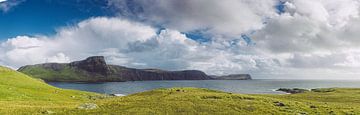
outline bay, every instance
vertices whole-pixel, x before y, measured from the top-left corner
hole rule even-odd
[[[283,94],[283,92],[274,91],[279,88],[303,88],[307,89],[318,88],[331,88],[335,87],[348,88],[360,88],[360,80],[283,80],[275,79],[277,80],[269,79],[256,79],[254,80],[184,80],[162,81],[143,81],[121,82],[113,82],[91,83],[80,83],[58,82],[49,82],[48,84],[52,85],[56,87],[68,89],[73,89],[94,92],[106,94],[122,94],[127,95],[131,94],[145,91],[160,88],[183,87],[190,87],[205,88],[223,91],[227,92],[249,94]]]

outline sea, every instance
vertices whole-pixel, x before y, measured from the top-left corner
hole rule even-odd
[[[109,82],[93,83],[71,82],[49,82],[48,84],[52,85],[56,87],[68,89],[74,89],[78,90],[94,92],[106,94],[118,94],[127,95],[145,91],[155,89],[161,88],[182,87],[188,87],[205,88],[227,92],[247,94],[284,94],[284,92],[275,91],[276,89],[283,88],[301,88],[305,89],[322,88],[360,88],[360,80],[298,80],[260,79],[255,79],[253,80],[183,80],[161,81],[140,81],[118,82]]]

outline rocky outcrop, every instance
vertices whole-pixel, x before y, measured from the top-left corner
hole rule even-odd
[[[292,88],[280,88],[275,91],[281,91],[287,93],[294,94],[299,93],[303,93],[308,91],[310,91],[306,89],[294,88],[290,89]]]
[[[109,74],[110,71],[108,65],[107,65],[103,56],[92,56],[94,57],[90,57],[82,61],[77,61],[69,63],[70,67],[81,69],[91,73],[97,73],[105,76]]]
[[[218,76],[213,76],[214,79],[219,80],[251,80],[252,79],[250,74],[230,74],[232,75]]]

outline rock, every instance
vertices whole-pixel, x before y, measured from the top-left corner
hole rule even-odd
[[[287,88],[280,88],[275,91],[280,91],[292,94],[301,93],[303,93],[310,90],[305,89],[295,88],[291,89]]]
[[[281,102],[276,101],[275,103],[274,101],[276,107],[277,106],[281,106],[279,107],[285,106],[285,104]]]
[[[48,110],[41,112],[43,114],[54,114],[55,112]]]
[[[95,56],[91,57],[88,57],[87,59],[80,61],[71,62],[70,65],[71,67],[75,67],[89,72],[92,73],[97,73],[103,75],[107,75],[109,72],[110,71],[108,66],[107,65],[103,56]]]
[[[85,104],[80,104],[82,105],[78,106],[78,109],[83,109],[87,110],[96,109],[97,107],[97,105],[93,103],[83,103]]]

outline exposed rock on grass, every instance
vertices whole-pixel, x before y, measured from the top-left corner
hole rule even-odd
[[[55,114],[55,112],[48,110],[41,112],[43,114]]]
[[[276,101],[275,103],[274,101],[275,106],[281,106],[279,107],[285,106],[285,104],[281,102]]]
[[[305,89],[295,88],[291,89],[287,88],[280,88],[277,90],[275,91],[280,91],[292,94],[301,93],[303,93],[310,90]]]

